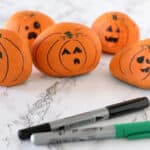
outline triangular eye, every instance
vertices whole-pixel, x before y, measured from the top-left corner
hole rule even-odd
[[[141,56],[137,58],[137,62],[139,63],[143,63],[144,59],[144,56]]]
[[[109,26],[106,30],[106,31],[111,32],[112,32],[112,26]]]
[[[118,27],[116,31],[116,32],[120,33],[120,29]]]
[[[74,54],[77,53],[81,53],[82,51],[80,48],[76,47],[73,52]]]
[[[69,54],[71,53],[65,48],[62,53],[62,55]]]
[[[0,53],[0,58],[4,57],[3,56],[1,50]]]

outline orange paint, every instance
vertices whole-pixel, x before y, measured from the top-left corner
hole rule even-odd
[[[74,23],[61,23],[52,26],[47,29],[41,34],[38,37],[35,41],[33,45],[32,50],[33,61],[36,67],[42,71],[43,72],[51,76],[65,77],[66,76],[73,76],[77,75],[84,74],[93,70],[97,65],[99,61],[101,53],[101,45],[99,41],[98,37],[95,32],[94,32],[89,28],[83,25]]]
[[[21,37],[16,33],[12,31],[0,29],[0,69],[1,67],[0,76],[0,86],[11,86],[23,83],[25,81],[26,81],[30,74],[31,73],[32,65],[31,57],[29,49],[26,43],[22,37]]]
[[[146,39],[146,40],[141,41],[121,51],[114,56],[110,64],[110,70],[113,76],[132,85],[142,88],[149,89],[150,87],[150,39]]]
[[[28,41],[29,47],[31,47],[34,41],[39,34],[48,27],[53,24],[54,24],[54,22],[51,18],[44,14],[40,12],[36,11],[30,11],[26,10],[28,11],[21,11],[17,12],[9,18],[9,19],[6,24],[5,28],[8,29],[12,30],[19,33],[20,34]]]
[[[110,53],[112,54],[116,53],[121,50],[128,46],[133,44],[138,41],[140,36],[139,33],[139,29],[135,22],[125,14],[118,12],[108,12],[104,14],[96,19],[92,26],[92,27],[96,32],[97,33],[102,44],[102,48],[104,52]]]

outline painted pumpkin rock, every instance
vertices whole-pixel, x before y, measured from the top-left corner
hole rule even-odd
[[[117,78],[130,84],[138,87],[147,89],[150,88],[150,39],[146,39],[148,40],[145,40],[138,42],[127,49],[125,49],[116,54],[111,61],[110,66],[110,70],[113,76],[114,76]]]
[[[32,66],[31,55],[28,47],[26,43],[22,37],[13,31],[5,30],[0,29],[0,69],[1,67],[0,76],[0,86],[11,86],[23,83],[25,81],[26,81],[29,76],[31,72]]]
[[[118,52],[120,50],[138,41],[140,36],[139,35],[139,29],[135,22],[130,18],[126,15],[122,13],[118,12],[108,12],[97,18],[95,22],[93,23],[92,27],[96,32],[97,33],[102,44],[102,49],[104,52],[113,54]]]
[[[36,67],[45,73],[51,76],[65,77],[66,76],[73,76],[83,74],[91,71],[95,68],[99,61],[101,53],[101,45],[97,35],[89,28],[83,25],[74,23],[62,23],[51,26],[42,33],[39,36],[35,41],[33,45],[32,50],[33,61]]]
[[[30,11],[26,10],[28,11],[20,11],[11,16],[9,20],[7,22],[5,26],[6,29],[9,29],[19,33],[20,34],[28,41],[29,47],[31,47],[34,41],[39,34],[48,27],[53,24],[54,24],[54,22],[51,18],[44,14],[40,12],[36,11]]]

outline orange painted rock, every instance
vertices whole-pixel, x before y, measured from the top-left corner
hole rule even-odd
[[[22,37],[16,33],[12,31],[0,29],[0,69],[1,67],[0,76],[0,86],[11,86],[15,85],[20,84],[27,80],[31,72],[32,66],[31,55],[28,47],[26,43]]]
[[[29,45],[29,47],[31,47],[33,42],[34,42],[35,38],[44,30],[51,25],[55,23],[54,22],[51,18],[44,14],[40,12],[36,11],[30,11],[26,10],[28,11],[20,11],[11,16],[7,22],[5,28],[8,29],[15,31],[22,35],[27,41]]]
[[[133,20],[126,15],[122,13],[118,12],[108,12],[97,18],[95,22],[93,23],[92,27],[96,32],[97,33],[102,44],[102,50],[105,52],[113,54],[118,52],[119,50],[123,49],[131,44],[133,44],[139,40],[139,29],[138,27]]]
[[[83,25],[74,23],[62,23],[51,26],[47,29],[42,33],[41,33],[35,41],[32,48],[32,56],[35,66],[43,72],[51,76],[65,77],[66,76],[73,76],[77,75],[84,74],[93,70],[99,62],[101,53],[101,46],[100,42],[96,33],[89,28]]]
[[[138,42],[127,49],[125,49],[116,54],[111,61],[110,66],[110,70],[113,76],[127,83],[138,87],[147,89],[150,88],[150,39],[146,39],[148,40],[145,40]]]

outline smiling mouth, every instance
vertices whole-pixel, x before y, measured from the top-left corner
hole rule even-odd
[[[142,73],[143,72],[148,73],[150,72],[150,67],[148,67],[140,69]]]
[[[109,42],[115,43],[118,42],[118,38],[113,37],[109,37],[105,36],[105,40]]]

